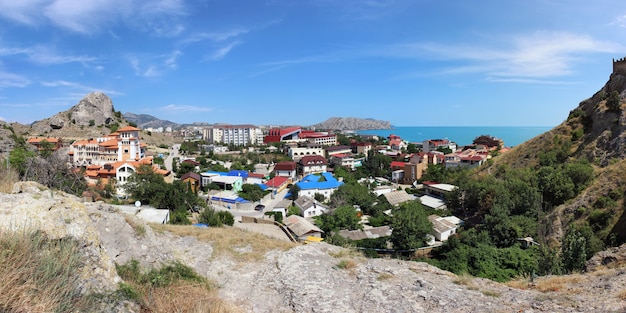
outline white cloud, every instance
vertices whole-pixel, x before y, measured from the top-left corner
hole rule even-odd
[[[25,77],[16,74],[0,71],[0,88],[8,88],[6,87],[21,88],[26,87],[30,84],[30,80]]]
[[[172,104],[159,108],[159,109],[163,111],[173,111],[194,112],[206,112],[213,111],[213,108],[209,107],[204,107],[189,105],[179,105]]]
[[[83,55],[74,55],[67,53],[58,53],[55,49],[40,45],[27,48],[0,48],[0,56],[22,55],[26,55],[31,62],[39,64],[54,64],[77,63],[84,63],[82,64],[93,62],[98,59],[95,57]]]
[[[620,45],[610,42],[598,41],[587,35],[563,32],[545,32],[541,31],[528,35],[498,40],[492,44],[486,43],[458,44],[418,43],[399,45],[371,51],[372,55],[379,56],[438,60],[448,62],[452,61],[464,63],[460,66],[444,68],[439,71],[444,74],[480,73],[493,79],[500,77],[502,82],[506,78],[540,78],[564,76],[571,74],[576,63],[581,62],[587,54],[608,53],[623,49]]]
[[[239,27],[238,27],[220,32],[202,32],[193,34],[185,38],[179,42],[179,45],[186,45],[208,40],[208,41],[217,42],[228,40],[228,39],[238,37],[251,31],[250,29]]]
[[[240,44],[241,43],[237,41],[229,44],[216,50],[211,54],[205,57],[206,60],[210,60],[215,61],[220,60],[226,56],[234,47]]]
[[[42,86],[49,87],[64,87],[73,90],[78,90],[84,92],[89,92],[100,91],[106,94],[113,95],[123,95],[123,93],[114,90],[110,90],[102,89],[90,86],[83,85],[79,83],[62,80],[57,80],[53,81],[44,81],[40,82]]]
[[[114,0],[91,0],[87,1],[65,0],[0,0],[0,16],[18,23],[33,26],[40,26],[48,23],[70,31],[89,35],[107,30],[111,32],[111,26],[119,24],[131,25],[141,30],[148,31],[158,36],[176,36],[182,33],[186,27],[181,23],[180,17],[186,15],[184,0],[162,0],[148,1]]]
[[[49,2],[49,0],[0,0],[0,15],[1,15],[9,19],[13,20],[22,24],[33,25],[39,24],[41,18],[40,9],[46,2]]]
[[[182,55],[182,52],[179,50],[175,50],[169,55],[171,56],[167,57],[164,63],[168,68],[175,69],[178,67],[177,62],[177,58]]]

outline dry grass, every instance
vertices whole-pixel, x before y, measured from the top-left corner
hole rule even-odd
[[[343,259],[345,260],[341,260],[336,266],[337,268],[342,269],[349,270],[353,270],[357,267],[357,263],[353,260],[349,260]]]
[[[19,175],[16,171],[11,169],[7,170],[5,166],[4,166],[6,161],[0,163],[0,193],[10,193],[12,190],[13,184],[19,181]]]
[[[146,235],[146,231],[145,224],[140,220],[136,217],[131,215],[125,214],[124,215],[125,221],[133,228],[136,236],[141,238],[145,236]]]
[[[182,236],[191,236],[196,238],[201,241],[210,242],[214,250],[213,257],[226,255],[239,262],[246,262],[262,260],[267,252],[274,250],[278,250],[285,251],[297,245],[295,243],[287,242],[274,239],[267,236],[247,231],[232,227],[208,228],[200,228],[192,226],[167,225],[159,224],[150,224],[151,228],[157,232],[169,232],[175,235]]]
[[[542,292],[555,292],[567,290],[571,285],[582,282],[585,278],[579,274],[570,274],[572,275],[559,276],[555,276],[543,277],[536,280],[535,281],[534,289],[538,290]]]
[[[237,312],[240,311],[219,298],[214,290],[212,282],[201,276],[190,267],[178,262],[162,265],[159,269],[154,268],[148,270],[141,268],[138,261],[133,260],[123,265],[116,265],[117,273],[126,281],[119,284],[118,294],[124,298],[139,303],[142,312]]]
[[[221,313],[236,312],[242,312],[238,308],[234,307],[218,297],[216,292],[208,290],[202,285],[185,283],[178,283],[174,285],[162,288],[154,288],[148,291],[143,291],[147,294],[144,299],[144,303],[141,308],[142,312],[166,313],[175,312]]]
[[[622,290],[618,292],[617,297],[618,299],[626,301],[626,289],[622,289]]]
[[[380,281],[385,281],[391,279],[395,277],[396,276],[390,273],[382,273],[378,275],[377,280]]]
[[[473,279],[474,281],[474,277],[469,274],[465,273],[457,276],[457,278],[453,280],[453,283],[459,285],[467,286],[469,290],[475,290],[479,289],[474,285]]]
[[[58,312],[95,311],[89,298],[80,296],[77,292],[80,282],[80,275],[83,265],[78,242],[68,238],[64,239],[50,240],[39,232],[9,232],[0,230],[0,281],[0,312]]]

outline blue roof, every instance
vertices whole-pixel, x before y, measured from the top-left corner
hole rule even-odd
[[[264,191],[268,189],[268,186],[265,186],[267,185],[260,183],[255,184],[258,186]]]
[[[203,174],[216,174],[222,176],[228,176],[228,173],[227,172],[211,171],[205,171],[207,172],[203,172]]]
[[[339,182],[331,173],[327,172],[320,173],[324,179],[320,181],[321,176],[314,174],[310,174],[306,176],[296,184],[301,190],[318,189],[330,189],[337,188],[343,184],[343,182]]]
[[[221,201],[227,203],[248,203],[249,201],[244,199],[240,197],[234,198],[221,198],[218,196],[212,196],[211,199],[215,201]]]
[[[244,178],[247,178],[249,174],[249,172],[245,170],[231,170],[228,172],[228,176],[236,176]]]

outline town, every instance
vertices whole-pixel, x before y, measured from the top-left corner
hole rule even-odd
[[[472,145],[459,147],[449,139],[432,139],[421,142],[407,142],[395,134],[383,139],[377,136],[289,127],[263,129],[252,125],[223,125],[187,128],[178,133],[184,142],[170,146],[162,146],[150,151],[141,139],[148,132],[162,132],[163,128],[143,130],[131,125],[120,128],[105,136],[73,141],[69,146],[69,165],[82,173],[90,189],[82,193],[86,201],[104,200],[121,206],[127,212],[154,223],[192,224],[202,227],[234,224],[279,239],[306,243],[324,240],[338,244],[366,239],[380,240],[375,250],[381,253],[402,251],[406,253],[441,245],[463,225],[465,216],[455,216],[446,206],[446,195],[457,188],[442,181],[438,174],[443,169],[452,170],[479,167],[495,156],[508,151],[502,140],[486,135],[477,136]],[[156,201],[153,192],[146,192],[146,172],[170,185],[176,182],[196,198],[175,204]],[[62,138],[31,137],[27,142],[39,149],[59,149],[65,144]],[[407,218],[425,220],[417,229],[400,230],[401,223],[394,224],[394,212],[399,219],[402,211],[408,212]],[[414,237],[411,241],[398,236]]]

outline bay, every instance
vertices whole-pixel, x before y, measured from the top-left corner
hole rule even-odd
[[[356,134],[365,135],[375,135],[383,137],[387,137],[391,134],[399,136],[402,139],[411,142],[422,142],[429,139],[446,139],[454,142],[461,146],[471,144],[475,138],[481,135],[488,135],[504,140],[504,146],[511,147],[518,145],[539,135],[552,129],[554,127],[544,126],[446,126],[397,126],[392,129],[382,130],[359,130]]]

